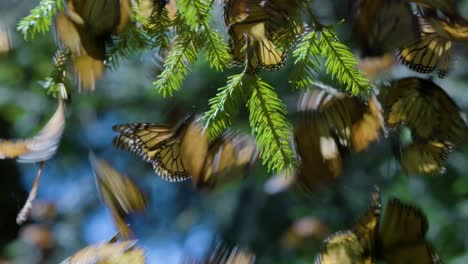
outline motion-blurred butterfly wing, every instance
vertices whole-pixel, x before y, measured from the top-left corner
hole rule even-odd
[[[382,134],[386,134],[385,123],[383,115],[383,111],[382,107],[375,96],[371,95],[368,100],[368,104],[367,109],[363,114],[360,120],[354,123],[351,128],[351,146],[355,152],[360,152],[368,148],[371,143],[376,141],[381,138]]]
[[[89,158],[94,171],[97,187],[101,197],[111,211],[114,217],[114,219],[119,229],[121,236],[125,239],[129,237],[130,231],[128,227],[122,219],[131,213],[142,211],[146,208],[146,202],[141,192],[135,183],[129,178],[123,176],[104,160],[97,158],[91,153]]]
[[[73,12],[80,16],[83,22],[83,26],[88,34],[95,36],[99,36],[108,34],[112,33],[119,23],[120,21],[120,0],[68,0],[68,2],[72,2],[68,5],[73,7]],[[129,0],[121,0],[125,2]]]
[[[224,18],[230,38],[230,48],[234,63],[239,64],[243,64],[245,60],[245,48],[246,44],[250,45],[254,52],[255,58],[264,69],[273,70],[282,66],[286,58],[284,52],[279,49],[272,41],[267,27],[271,18],[264,3],[254,0],[226,0],[224,8]],[[249,38],[253,41],[246,41],[246,38]]]
[[[403,170],[409,175],[436,175],[445,173],[445,163],[451,147],[441,142],[433,141],[426,142],[416,141],[407,146],[402,149],[399,159]]]
[[[320,111],[326,119],[329,127],[339,138],[342,145],[349,146],[350,140],[351,126],[361,117],[365,110],[365,105],[358,100],[336,90],[328,86],[317,83],[313,88],[308,90],[300,96],[298,107],[298,111],[306,111],[313,110]]]
[[[439,141],[448,142],[455,145],[465,142],[467,138],[467,128],[463,119],[460,114],[460,110],[454,102],[443,89],[430,80],[427,80],[415,77],[410,77],[397,80],[392,82],[390,87],[382,90],[379,97],[385,112],[387,124],[391,127],[402,125],[409,127],[414,135],[422,139],[434,139]]]
[[[380,104],[374,96],[370,96],[368,105],[358,99],[342,93],[331,87],[316,82],[313,89],[309,90],[302,94],[299,100],[298,107],[298,111],[319,110],[326,118],[330,128],[339,138],[339,144],[346,146],[351,146],[357,153],[367,148],[370,143],[379,139],[381,134],[384,129],[384,125],[382,111]]]
[[[130,19],[130,0],[68,0],[66,3],[66,12],[56,15],[56,32],[61,43],[71,50],[72,54],[73,68],[79,88],[83,88],[87,90],[94,90],[96,81],[100,79],[104,75],[105,42],[109,40],[112,33],[120,33],[128,26]]]
[[[372,195],[372,200],[370,208],[367,211],[359,220],[353,229],[353,231],[357,236],[359,240],[361,245],[368,254],[374,255],[375,251],[376,251],[375,246],[378,234],[379,225],[379,221],[381,213],[381,199],[380,190],[376,190]]]
[[[213,142],[210,146],[205,162],[202,176],[196,183],[198,187],[205,188],[213,188],[247,176],[247,170],[256,162],[258,155],[258,151],[255,140],[251,137],[247,135],[230,132],[227,132]]]
[[[340,150],[338,144],[332,134],[326,118],[318,111],[305,112],[300,122],[295,126],[294,134],[299,163],[299,167],[296,173],[296,179],[299,186],[307,192],[311,192],[321,185],[331,181],[342,173],[342,162]]]
[[[443,78],[449,70],[450,61],[452,54],[452,41],[439,34],[430,23],[427,22],[423,17],[419,17],[419,22],[421,31],[420,36],[418,41],[397,51],[398,60],[412,70],[422,73],[431,73],[438,67],[438,77]]]
[[[387,74],[386,73],[391,71],[391,70],[396,63],[396,60],[393,52],[390,52],[378,57],[373,57],[361,58],[359,61],[358,67],[361,72],[365,74],[368,79],[373,83],[379,80],[379,76]]]
[[[213,252],[207,261],[201,262],[204,264],[253,264],[255,261],[255,255],[248,251],[237,246],[231,249],[224,245],[220,243],[218,244]]]
[[[188,169],[183,163],[181,156],[181,139],[186,130],[187,126],[191,123],[191,119],[186,119],[183,123],[174,127],[165,125],[151,124],[127,124],[114,126],[113,130],[120,134],[113,141],[114,145],[121,149],[136,153],[146,161],[151,163],[155,172],[167,181],[184,181],[191,177]]]
[[[440,263],[440,260],[437,256],[429,243],[424,239],[428,229],[428,223],[426,217],[420,209],[404,203],[394,197],[388,202],[382,223],[380,233],[380,241],[384,258],[390,263]]]
[[[12,46],[11,43],[11,37],[9,31],[3,28],[1,24],[0,25],[0,55],[5,54],[9,52]]]
[[[123,264],[127,263],[142,264],[146,264],[145,258],[145,254],[143,250],[135,246],[136,241],[125,240],[121,242],[97,244],[86,247],[76,253],[72,256],[62,261],[60,264]]]
[[[186,167],[192,177],[193,182],[196,183],[200,181],[203,176],[203,171],[205,166],[205,162],[207,158],[208,148],[209,147],[208,134],[207,132],[203,131],[203,123],[197,121],[189,123],[183,137],[181,139],[181,158],[183,163]]]
[[[325,240],[321,250],[319,254],[315,260],[314,264],[370,264],[374,263],[371,257],[359,240],[359,237],[354,232],[348,231],[341,231],[343,232],[338,232],[332,235]]]
[[[30,163],[45,161],[54,156],[57,150],[65,128],[65,105],[66,93],[63,88],[62,95],[60,95],[57,109],[53,115],[42,129],[38,133],[37,135],[32,138],[23,140],[0,140],[0,159],[9,158],[17,158],[17,162]]]
[[[410,5],[408,1],[402,0],[361,0],[358,4],[355,26],[357,32],[360,40],[364,56],[374,56],[381,55],[385,53],[402,47],[406,47],[416,42],[419,38],[419,27],[417,17],[413,15]]]
[[[105,45],[104,41],[92,36],[84,34],[83,29],[78,28],[65,14],[61,13],[56,16],[56,32],[61,43],[66,47],[71,50],[72,55],[73,69],[75,76],[79,88],[94,90],[95,86],[95,82],[103,76],[105,67],[103,61],[105,57]]]

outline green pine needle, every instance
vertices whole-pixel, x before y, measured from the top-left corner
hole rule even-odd
[[[170,47],[171,40],[169,28],[173,25],[173,22],[168,18],[168,14],[166,8],[161,8],[160,10],[156,10],[147,21],[142,21],[143,19],[136,16],[136,20],[142,22],[144,29],[149,37],[153,42],[152,48],[159,48],[160,53],[166,50]]]
[[[215,97],[209,100],[210,110],[206,112],[203,118],[209,133],[210,139],[213,139],[222,134],[227,128],[231,126],[233,120],[238,113],[240,107],[245,101],[246,96],[251,92],[247,92],[246,82],[249,77],[243,72],[241,74],[230,76],[226,85],[218,89],[218,92]]]
[[[286,119],[286,110],[284,105],[272,87],[268,84],[264,82],[258,77],[255,77],[250,85],[254,85],[253,91],[251,97],[248,102],[249,116],[252,132],[256,137],[258,143],[261,149],[261,155],[263,162],[267,167],[269,171],[273,170],[277,172],[290,169],[294,166],[295,160],[294,155],[289,142],[291,135],[292,128]]]
[[[165,97],[169,95],[172,96],[175,91],[179,91],[182,86],[189,69],[189,63],[195,62],[197,55],[197,49],[192,41],[193,37],[189,30],[182,30],[183,34],[177,34],[174,47],[170,51],[164,64],[164,71],[160,74],[155,82],[153,82],[154,87]],[[182,25],[179,29],[184,27]]]
[[[314,31],[307,34],[303,39],[297,46],[293,53],[294,64],[297,64],[292,73],[291,80],[295,87],[299,89],[306,89],[310,88],[312,84],[317,80],[316,76],[320,62],[319,55],[320,57],[320,48],[318,43],[317,32]]]
[[[37,7],[31,10],[30,14],[19,21],[17,28],[23,35],[26,40],[33,39],[38,32],[43,34],[47,33],[50,29],[53,18],[57,12],[63,10],[63,0],[42,0]]]
[[[198,46],[203,47],[204,56],[205,55],[209,62],[210,67],[215,69],[218,71],[223,71],[228,65],[231,59],[231,57],[228,51],[228,47],[221,34],[218,32],[207,27],[203,27],[202,31],[196,36],[198,36],[197,40]]]
[[[176,4],[179,11],[179,15],[182,20],[186,21],[187,25],[190,25],[192,30],[197,30],[201,26],[208,25],[210,17],[210,12],[212,7],[213,1],[209,0],[178,0]]]
[[[368,80],[357,68],[358,62],[355,56],[347,46],[341,43],[338,37],[332,28],[324,28],[320,35],[319,44],[322,57],[325,58],[325,65],[327,72],[337,79],[339,83],[345,86],[347,91],[353,95],[366,94],[370,92],[371,87]]]

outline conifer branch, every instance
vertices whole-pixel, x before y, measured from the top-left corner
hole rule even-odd
[[[183,23],[179,23],[178,27],[179,33],[178,31],[174,46],[170,51],[164,65],[164,70],[153,84],[158,91],[165,97],[169,95],[172,96],[174,91],[180,90],[187,74],[189,70],[188,63],[194,63],[197,57],[197,49],[192,40],[192,34],[188,34],[189,31]]]
[[[197,36],[198,46],[203,47],[203,51],[208,60],[210,67],[215,69],[218,71],[223,71],[228,65],[231,59],[231,57],[228,51],[228,47],[221,34],[215,30],[211,30],[206,24],[202,30]]]
[[[320,65],[320,61],[319,57],[320,53],[320,48],[318,42],[317,36],[317,32],[313,31],[306,35],[303,39],[297,46],[296,50],[293,51],[293,56],[295,67],[291,77],[291,81],[294,85],[295,88],[302,89],[308,89],[313,83],[316,79],[316,75],[318,71],[318,66]]]
[[[228,79],[227,85],[220,88],[219,87],[217,95],[209,100],[210,110],[205,113],[203,117],[211,140],[222,134],[227,128],[231,126],[233,120],[238,113],[240,107],[245,101],[245,100],[250,93],[246,84],[248,81],[249,76],[244,71],[240,74],[231,76]]]
[[[49,31],[54,17],[57,12],[63,10],[63,0],[42,0],[37,7],[31,10],[29,15],[20,20],[16,29],[21,32],[26,40],[30,39],[34,39],[35,35],[38,33],[46,34]]]
[[[322,56],[325,60],[325,65],[327,72],[337,79],[339,83],[345,86],[347,91],[354,95],[362,93],[366,94],[370,92],[371,87],[368,80],[357,68],[358,62],[354,55],[347,46],[341,43],[338,37],[332,28],[326,27],[320,32],[319,45]]]
[[[266,164],[269,171],[273,170],[277,172],[290,169],[294,166],[295,159],[289,141],[291,137],[291,126],[286,119],[286,111],[285,107],[272,87],[268,84],[263,82],[257,75],[249,85],[254,85],[251,96],[248,102],[249,116],[252,132],[256,137],[261,150],[261,156],[263,160],[263,164]]]
[[[170,27],[173,26],[173,22],[169,19],[167,10],[166,8],[162,8],[158,10],[155,10],[149,19],[145,20],[142,18],[136,15],[136,20],[141,22],[145,31],[153,43],[151,48],[159,48],[160,54],[169,48],[171,42],[171,38],[169,32]]]

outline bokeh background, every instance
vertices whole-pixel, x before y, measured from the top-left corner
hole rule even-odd
[[[189,112],[202,112],[208,110],[208,101],[225,82],[227,76],[241,70],[231,69],[223,73],[213,72],[202,57],[194,64],[182,90],[170,98],[163,98],[152,87],[152,82],[161,69],[155,62],[154,51],[148,51],[121,62],[118,70],[108,70],[93,94],[80,94],[73,90],[71,105],[68,109],[65,134],[57,155],[46,163],[31,220],[21,227],[15,224],[16,214],[24,203],[38,166],[33,164],[18,164],[10,160],[0,160],[0,263],[57,263],[86,245],[107,240],[116,232],[109,212],[99,199],[88,158],[89,149],[106,159],[123,173],[131,176],[149,197],[150,206],[147,212],[128,218],[138,238],[138,244],[146,250],[148,263],[181,263],[187,257],[200,258],[218,240],[247,247],[257,254],[257,263],[312,263],[325,236],[336,231],[350,228],[369,205],[370,194],[375,185],[380,186],[385,202],[392,195],[420,207],[427,214],[430,225],[428,237],[445,263],[454,264],[468,263],[468,149],[465,143],[449,156],[447,173],[441,176],[423,177],[405,175],[392,155],[390,144],[384,139],[363,153],[345,158],[345,172],[334,184],[307,196],[293,186],[283,192],[272,195],[265,192],[265,182],[272,176],[258,163],[244,181],[226,186],[212,193],[200,193],[195,191],[190,181],[176,184],[164,181],[153,173],[151,166],[132,154],[114,148],[111,143],[113,137],[112,126],[119,123],[138,122],[173,123]],[[39,0],[0,0],[0,20],[4,29],[8,29],[12,45],[9,53],[0,55],[0,138],[23,138],[33,135],[48,119],[56,109],[56,99],[49,97],[37,82],[49,75],[52,69],[52,58],[56,49],[55,37],[52,32],[27,43],[15,30],[16,24]],[[446,90],[464,111],[468,109],[468,47],[458,46],[450,75],[434,81]],[[339,37],[359,55],[359,51],[350,24],[352,2],[343,0],[318,1],[313,5],[322,22],[333,23],[345,18],[345,22],[338,27]],[[298,96],[288,85],[288,77],[293,68],[289,65],[278,72],[261,74],[265,79],[276,88],[287,105],[291,123],[295,122],[295,107]],[[419,76],[404,67],[397,65],[384,73],[381,80],[389,80],[403,76]],[[303,217],[308,217],[301,230],[308,230],[312,234],[306,239],[300,239],[289,229],[292,224]],[[248,117],[244,109],[235,124],[236,129],[248,132]],[[224,33],[221,10],[218,6],[214,26]],[[461,14],[468,15],[468,0],[457,1]],[[324,72],[319,77],[324,83],[334,84]]]

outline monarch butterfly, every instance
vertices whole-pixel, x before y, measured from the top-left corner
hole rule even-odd
[[[141,192],[133,181],[129,178],[121,175],[109,164],[105,161],[94,156],[94,154],[90,153],[89,158],[95,175],[96,183],[99,192],[106,205],[110,209],[115,222],[122,238],[129,239],[131,231],[124,221],[124,217],[131,213],[142,211],[146,208],[146,202]]]
[[[119,242],[113,241],[105,243],[91,245],[84,248],[77,252],[72,256],[62,261],[60,264],[71,264],[94,263],[107,263],[111,264],[126,263],[142,264],[146,263],[145,260],[145,252],[140,248],[136,247],[136,241],[132,240],[127,240]]]
[[[289,29],[288,21],[298,7],[301,1],[284,2],[280,0],[274,1],[238,0],[226,0],[224,7],[224,17],[225,23],[228,28],[228,32],[230,39],[231,54],[235,64],[243,64],[246,57],[246,53],[252,53],[253,58],[249,58],[251,64],[257,64],[267,70],[274,70],[280,68],[284,63],[286,59],[285,52],[275,43],[274,39],[281,35],[284,36]]]
[[[355,18],[355,29],[359,37],[363,52],[363,56],[377,56],[393,50],[413,44],[419,39],[419,27],[417,18],[413,14],[409,3],[405,0],[362,0],[357,2],[357,10]]]
[[[105,42],[109,40],[111,33],[120,33],[126,28],[130,20],[130,0],[100,0],[96,1],[88,0],[68,0],[66,3],[66,12],[60,13],[56,16],[56,32],[61,43],[71,50],[74,72],[80,88],[94,90],[95,86],[95,81],[101,78],[104,72],[105,46]]]
[[[386,122],[391,128],[400,125],[404,125],[408,127],[416,137],[427,140],[434,140],[445,144],[456,145],[465,142],[468,130],[464,121],[460,114],[460,110],[455,103],[443,89],[432,81],[416,77],[410,77],[393,81],[391,84],[380,92],[379,99],[384,109]]]
[[[39,131],[37,135],[29,139],[17,140],[8,140],[4,139],[0,140],[0,159],[9,158],[17,158],[17,162],[27,163],[31,163],[45,161],[54,156],[57,150],[65,128],[65,107],[67,96],[65,89],[62,87],[61,92],[58,97],[58,106],[55,112],[43,128]]]
[[[400,162],[404,171],[408,174],[441,174],[445,173],[445,169],[444,164],[447,158],[448,153],[450,152],[450,148],[445,144],[437,141],[421,142],[416,141],[403,148],[401,153]]]
[[[342,173],[342,168],[341,147],[332,133],[324,115],[317,111],[313,111],[304,115],[302,120],[295,128],[294,135],[299,163],[299,167],[295,176],[297,182],[302,189],[309,193],[321,185],[331,181]]]
[[[303,113],[300,121],[295,128],[294,136],[300,165],[296,177],[300,186],[307,191],[311,191],[321,184],[332,180],[342,173],[342,153],[349,148],[356,152],[360,152],[368,148],[371,143],[379,139],[384,129],[384,122],[380,105],[374,96],[370,97],[368,105],[358,99],[339,92],[332,88],[316,82],[314,88],[302,94],[298,103],[298,111]]]
[[[146,161],[151,163],[155,172],[167,181],[175,181],[177,182],[186,180],[191,177],[188,169],[181,160],[181,148],[180,143],[188,127],[193,120],[194,116],[190,116],[175,126],[143,123],[137,124],[126,124],[113,126],[113,130],[120,134],[113,139],[113,144],[119,148],[136,153]]]
[[[315,262],[317,264],[346,263],[374,263],[375,260],[382,259],[390,263],[426,263],[439,264],[441,261],[430,244],[425,238],[428,228],[428,223],[426,218],[420,209],[404,203],[397,198],[393,198],[388,201],[386,210],[381,225],[379,220],[381,215],[380,194],[374,192],[373,201],[370,208],[361,218],[352,230],[337,232],[325,240],[321,251]]]
[[[202,131],[202,127],[200,122],[192,122],[181,142],[181,146],[182,150],[181,154],[183,163],[187,165],[191,173],[194,184],[199,188],[212,188],[234,180],[239,177],[245,176],[248,168],[254,164],[258,156],[258,151],[255,141],[252,137],[230,131],[225,133],[216,139],[210,144],[208,144],[208,135]],[[197,145],[192,143],[197,141]]]
[[[370,143],[379,139],[381,134],[384,130],[384,121],[380,104],[374,95],[369,97],[367,105],[359,99],[340,92],[333,88],[317,82],[311,89],[301,95],[298,105],[298,111],[302,111],[317,110],[322,112],[334,134],[339,138],[341,144],[347,147],[351,147],[355,152],[360,152],[367,148]]]
[[[410,45],[397,50],[396,54],[400,62],[415,71],[423,73],[431,73],[438,67],[438,75],[440,78],[444,78],[449,69],[449,65],[452,54],[452,47],[453,45],[452,40],[442,35],[423,17],[418,16],[421,33],[418,41]]]
[[[253,139],[244,135],[228,132],[216,139],[213,143],[209,144],[207,134],[202,131],[201,123],[191,116],[175,127],[165,125],[147,124],[131,124],[114,126],[114,130],[121,134],[112,141],[117,147],[137,153],[153,165],[154,170],[165,179],[171,181],[181,181],[193,177],[193,182],[199,187],[213,187],[218,184],[232,179],[238,175],[243,175],[243,171],[256,161],[257,155],[257,148]]]

